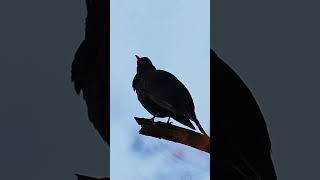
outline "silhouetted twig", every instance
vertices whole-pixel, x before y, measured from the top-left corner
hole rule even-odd
[[[161,139],[165,139],[174,142],[183,144],[197,149],[205,152],[210,153],[210,139],[209,137],[194,131],[179,127],[168,123],[160,122],[154,122],[154,123],[149,119],[134,117],[139,125],[141,126],[139,133],[143,135],[155,137]]]

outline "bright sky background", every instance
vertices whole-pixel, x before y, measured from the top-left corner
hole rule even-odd
[[[210,45],[210,0],[199,1],[189,0],[163,0],[159,1],[141,0],[111,0],[111,95],[111,178],[117,180],[123,179],[138,180],[209,180],[210,174],[210,158],[208,154],[184,145],[139,135],[140,126],[134,120],[133,116],[150,118],[152,117],[142,106],[138,100],[132,88],[132,81],[136,71],[136,63],[135,54],[149,57],[157,68],[165,70],[175,75],[189,90],[194,100],[197,117],[207,133],[210,133],[210,67],[210,57],[209,53]],[[176,121],[172,120],[173,124],[184,127]],[[166,121],[166,119],[156,118],[156,121]]]

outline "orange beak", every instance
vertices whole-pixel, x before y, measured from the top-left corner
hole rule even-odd
[[[137,55],[135,55],[135,56],[137,60],[138,63],[141,59],[142,58]]]

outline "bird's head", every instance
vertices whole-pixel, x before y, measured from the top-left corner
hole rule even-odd
[[[153,65],[151,61],[148,57],[140,57],[137,55],[135,55],[137,62],[137,72],[139,73],[149,70],[156,70],[156,69]]]

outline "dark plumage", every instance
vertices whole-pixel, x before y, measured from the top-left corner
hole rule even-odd
[[[217,56],[215,52],[211,49],[211,64],[213,68],[211,71],[213,75],[213,93],[212,97],[213,111],[212,128],[214,149],[213,172],[214,179],[225,180],[275,180],[277,179],[274,167],[271,158],[271,143],[265,121],[257,103],[251,92],[248,88],[234,71]]]
[[[190,120],[194,121],[201,132],[206,135],[204,130],[197,119],[194,110],[194,104],[191,95],[187,89],[175,76],[168,72],[161,70],[157,70],[153,65],[149,58],[145,57],[141,58],[137,56],[137,73],[134,78],[132,85],[137,94],[139,100],[145,109],[155,117],[171,117],[181,123],[193,129],[196,129],[193,125]]]
[[[78,179],[79,180],[109,180],[111,179],[106,177],[102,178],[96,178],[82,175],[76,174],[76,175]]]
[[[105,13],[107,10],[107,6],[106,1],[100,0],[99,1],[93,0],[86,0],[87,6],[87,12],[85,38],[76,52],[74,60],[72,64],[71,78],[74,83],[74,87],[77,94],[80,94],[81,90],[84,99],[87,105],[89,119],[97,130],[105,142],[107,142],[110,146],[110,139],[108,115],[109,108],[107,108],[109,85],[108,80],[106,57],[108,57],[106,53],[106,37],[107,31],[105,26],[107,17]]]

